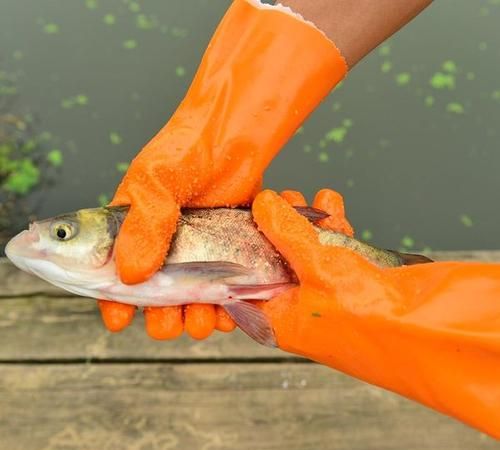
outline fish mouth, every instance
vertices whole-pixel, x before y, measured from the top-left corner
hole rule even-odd
[[[26,271],[31,272],[26,263],[26,260],[33,259],[37,259],[42,257],[39,251],[33,247],[40,241],[40,234],[36,223],[29,224],[29,229],[21,232],[12,238],[7,244],[5,248],[5,253],[8,259],[15,265],[21,269]]]

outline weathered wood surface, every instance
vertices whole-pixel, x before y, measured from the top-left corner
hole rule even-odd
[[[223,333],[216,332],[206,340],[197,341],[184,337],[171,341],[154,341],[148,338],[144,330],[144,323],[142,313],[138,312],[133,324],[121,333],[114,334],[107,331],[102,324],[96,302],[90,299],[73,297],[69,298],[53,298],[42,296],[24,298],[0,299],[0,361],[13,360],[27,361],[60,359],[71,360],[107,359],[148,360],[220,359],[291,358],[283,352],[258,345],[240,331],[236,331],[229,336]]]
[[[111,334],[104,330],[94,301],[68,295],[18,271],[4,260],[0,261],[0,450],[65,450],[262,449],[321,450],[325,449],[382,450],[500,450],[500,443],[457,422],[397,396],[276,350],[272,350],[259,346],[238,331],[227,335],[218,333],[204,341],[199,342],[184,338],[169,342],[155,342],[145,336],[141,313],[130,328],[119,334]],[[500,261],[500,252],[455,252],[433,254],[434,259]]]
[[[96,365],[70,364],[66,365],[36,365],[0,366],[0,448],[7,450],[67,450],[71,449],[100,450],[231,449],[268,450],[349,450],[412,450],[498,450],[500,444],[452,420],[398,397],[313,364],[131,364],[108,364]]]

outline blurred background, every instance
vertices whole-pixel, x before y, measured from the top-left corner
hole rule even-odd
[[[500,249],[500,209],[498,205],[500,149],[500,0],[440,0],[356,67],[345,82],[330,95],[291,140],[267,172],[266,186],[276,189],[292,188],[303,191],[310,200],[317,190],[330,186],[345,196],[347,212],[360,237],[382,246],[411,250],[438,249]],[[72,0],[2,0],[0,4],[0,242],[4,241],[33,217],[43,217],[108,202],[129,161],[168,119],[184,95],[210,37],[230,0]]]

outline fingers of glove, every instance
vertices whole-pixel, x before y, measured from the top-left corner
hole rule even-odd
[[[167,307],[150,307],[144,308],[144,313],[147,333],[151,338],[161,340],[174,339],[178,337],[182,334],[184,326],[183,325],[182,306],[169,306]]]
[[[285,200],[292,206],[296,206],[303,207],[307,206],[307,203],[304,197],[301,192],[290,190],[285,190],[280,193],[281,197]]]
[[[316,195],[313,203],[313,207],[322,210],[330,215],[328,218],[322,220],[317,224],[321,227],[345,234],[351,237],[354,235],[354,231],[351,225],[345,216],[345,211],[343,197],[335,191],[328,189],[324,189],[319,191]]]
[[[215,328],[219,331],[224,332],[228,332],[232,331],[236,328],[236,324],[222,306],[215,306],[216,320]]]
[[[171,237],[175,231],[179,213],[179,207],[170,193],[164,191],[160,196],[144,189],[136,189],[133,194],[129,193],[130,209],[121,227],[116,240],[115,251],[115,257],[118,273],[122,281],[127,284],[133,284],[143,282],[157,272],[163,263],[170,244]],[[122,195],[119,200],[123,200]]]
[[[317,233],[307,219],[299,214],[283,199],[274,192],[267,190],[259,194],[254,201],[252,209],[253,216],[259,228],[290,264],[302,284],[305,282],[313,285],[318,288],[334,287],[338,276],[345,277],[352,281],[352,273],[357,276],[368,275],[380,269],[371,264],[368,260],[349,249],[335,246],[322,245],[319,241]]]
[[[109,331],[118,332],[130,325],[135,314],[136,308],[135,306],[111,301],[102,300],[98,300],[98,304],[104,324]]]
[[[259,228],[290,264],[301,280],[314,274],[316,265],[320,263],[321,255],[324,249],[319,242],[317,235],[313,227],[306,218],[297,213],[288,203],[274,192],[266,189],[256,197],[252,207],[253,217]]]
[[[211,335],[216,326],[216,314],[214,305],[210,304],[189,304],[184,307],[184,327],[186,332],[193,338],[199,340],[204,339]]]

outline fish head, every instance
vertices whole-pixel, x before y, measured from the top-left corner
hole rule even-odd
[[[8,258],[19,268],[52,282],[69,282],[68,278],[73,274],[92,273],[106,265],[112,258],[114,242],[121,223],[122,217],[120,208],[94,208],[61,215],[52,218],[31,223],[28,230],[23,231],[10,240],[6,247],[5,252]]]

